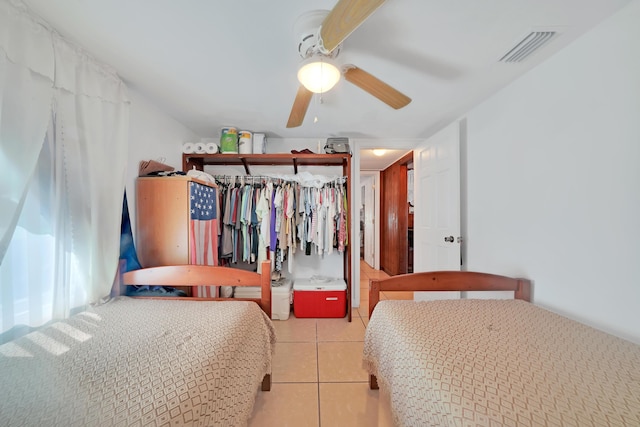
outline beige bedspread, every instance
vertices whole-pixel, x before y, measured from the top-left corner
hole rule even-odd
[[[454,300],[425,302],[401,301],[381,301],[377,306],[367,327],[364,350],[364,367],[377,377],[382,391],[390,394],[395,423],[404,426],[640,426],[640,346],[594,329],[520,300]]]
[[[0,347],[0,425],[61,426],[97,426],[120,425],[125,426],[200,425],[244,426],[250,417],[255,399],[264,375],[271,372],[271,358],[275,343],[275,333],[271,321],[254,302],[210,302],[146,300],[121,297]]]

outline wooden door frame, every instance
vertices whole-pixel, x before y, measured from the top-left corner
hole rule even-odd
[[[406,236],[408,232],[407,175],[408,165],[413,163],[413,151],[410,151],[383,171],[381,171],[380,182],[380,215],[383,219],[393,207],[388,204],[392,202],[402,205],[397,207],[398,216],[396,224],[395,234]],[[393,245],[389,245],[389,239],[393,238],[386,228],[385,222],[381,220],[378,225],[380,236],[380,268],[390,275],[405,274],[408,269],[408,239],[397,238]],[[388,190],[385,187],[385,173],[392,173],[386,170],[400,166],[401,169],[399,186],[400,198],[404,197],[404,203],[398,199],[398,202],[389,200],[389,197],[384,197]],[[398,266],[392,265],[385,261],[384,250],[392,248],[392,246],[399,256]]]

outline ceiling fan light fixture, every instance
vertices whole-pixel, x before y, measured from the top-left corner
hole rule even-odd
[[[329,91],[336,85],[340,78],[341,74],[337,66],[326,58],[321,58],[312,56],[303,62],[298,71],[298,79],[305,88],[314,93],[323,93]]]

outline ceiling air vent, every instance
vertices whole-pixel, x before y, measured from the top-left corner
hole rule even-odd
[[[552,39],[558,32],[552,31],[536,31],[530,33],[514,47],[500,59],[500,62],[521,62],[534,52]]]

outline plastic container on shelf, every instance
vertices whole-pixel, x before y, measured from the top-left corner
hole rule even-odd
[[[220,146],[220,153],[225,154],[227,153],[232,154],[238,154],[238,130],[234,127],[225,127],[221,129]]]
[[[253,148],[253,154],[265,154],[266,152],[266,138],[264,133],[254,133],[253,136],[253,144],[252,142]]]
[[[239,137],[238,142],[238,152],[241,154],[253,154],[253,148],[252,144],[253,144],[252,138],[253,136],[252,132],[248,131],[240,131],[238,134]]]

